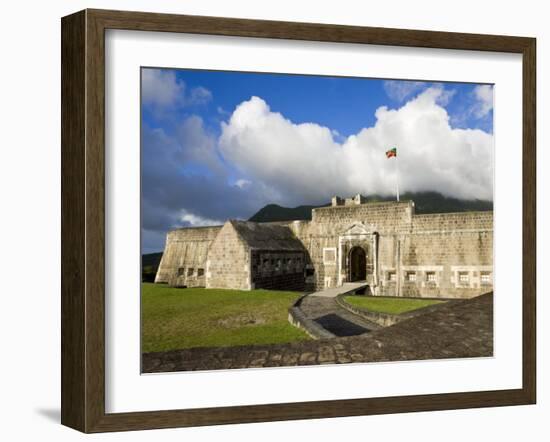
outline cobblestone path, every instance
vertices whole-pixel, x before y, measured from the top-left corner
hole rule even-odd
[[[474,357],[487,357],[493,355],[493,294],[489,293],[472,299],[446,304],[435,310],[388,327],[357,336],[342,337],[324,340],[299,342],[290,344],[247,346],[220,348],[199,348],[142,354],[142,371],[148,373],[159,372],[285,366],[411,360]]]
[[[303,298],[300,308],[307,318],[312,320],[333,334],[339,337],[361,335],[381,328],[379,325],[350,312],[339,305],[336,301],[334,297],[319,297],[310,295]]]

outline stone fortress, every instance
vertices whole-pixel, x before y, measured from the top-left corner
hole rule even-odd
[[[168,232],[164,253],[155,279],[155,283],[167,283],[173,286],[238,289],[242,290],[263,289],[314,291],[340,286],[346,282],[367,281],[369,294],[377,296],[468,298],[491,291],[493,287],[493,211],[416,215],[413,201],[368,203],[362,195],[351,198],[333,197],[331,206],[312,209],[312,221],[296,221],[263,223],[229,220],[223,226],[180,228]]]

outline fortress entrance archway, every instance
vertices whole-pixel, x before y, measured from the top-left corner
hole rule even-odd
[[[350,282],[366,280],[367,272],[367,266],[366,253],[364,249],[359,246],[355,246],[350,250],[349,255],[349,280]]]

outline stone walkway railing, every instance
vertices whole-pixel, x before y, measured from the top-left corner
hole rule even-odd
[[[355,314],[369,321],[371,321],[383,327],[391,326],[397,323],[419,315],[424,314],[442,307],[443,304],[430,305],[407,312],[399,314],[392,314],[372,311],[354,306],[347,302],[344,297],[347,295],[338,295],[335,300],[339,306],[354,314]],[[457,300],[444,299],[445,302],[457,302]]]
[[[367,287],[367,283],[361,282],[359,283],[347,283],[342,286],[328,289],[303,296],[299,298],[289,310],[288,320],[293,325],[303,330],[314,339],[325,339],[337,337],[363,334],[379,328],[379,326],[371,321],[342,308],[336,301],[339,297],[355,293]]]

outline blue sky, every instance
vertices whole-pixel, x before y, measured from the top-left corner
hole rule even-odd
[[[269,103],[272,110],[281,113],[296,123],[314,122],[334,129],[346,137],[375,122],[374,113],[379,106],[398,107],[410,96],[435,85],[443,85],[446,89],[454,91],[455,95],[445,106],[451,117],[451,126],[465,128],[479,128],[492,133],[492,110],[486,117],[481,119],[472,114],[465,115],[466,110],[475,102],[474,89],[479,85],[468,83],[415,82],[406,83],[422,83],[417,86],[411,85],[411,94],[391,94],[385,86],[387,80],[357,78],[235,72],[173,69],[176,79],[183,82],[189,87],[202,87],[212,92],[212,101],[178,109],[173,115],[181,117],[191,114],[201,115],[212,131],[219,131],[219,121],[223,119],[239,104],[253,96],[259,96]],[[142,106],[144,122],[153,126],[159,122],[149,110],[149,106]],[[342,108],[353,108],[352,112],[343,112]]]
[[[489,85],[235,72],[142,68],[142,227],[144,252],[162,249],[165,232],[171,227],[216,224],[230,218],[247,218],[269,202],[288,206],[324,203],[335,193],[391,193],[398,178],[403,190],[438,190],[449,195],[467,198],[492,198],[493,87]],[[394,164],[386,160],[383,153],[394,144],[397,148],[401,175],[397,178]]]

